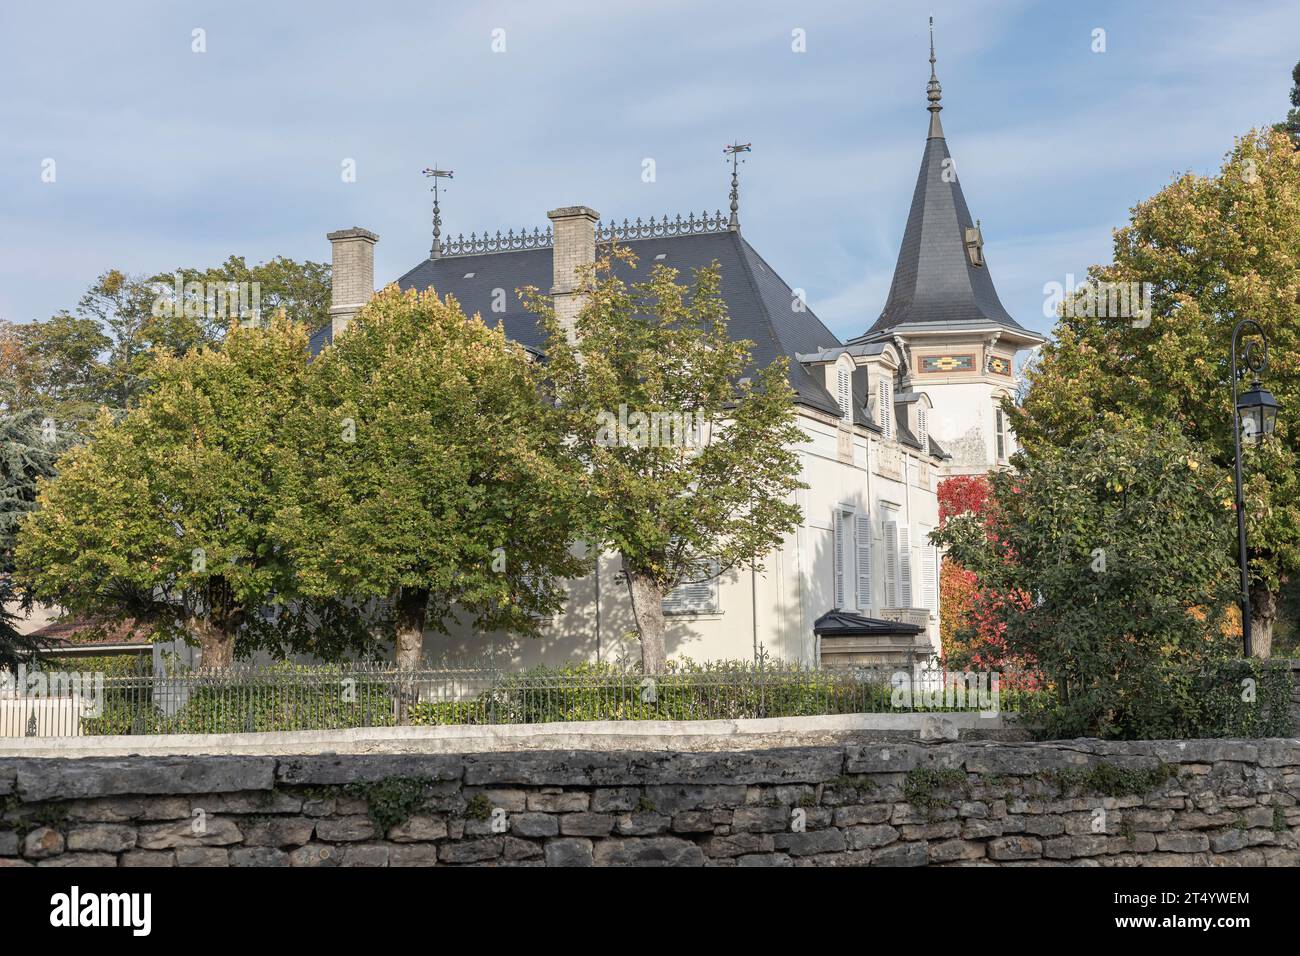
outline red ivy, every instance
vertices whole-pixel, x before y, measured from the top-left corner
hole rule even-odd
[[[987,511],[990,493],[990,487],[987,477],[983,475],[950,477],[940,482],[937,492],[940,526],[944,525],[948,517],[969,512],[984,516]]]

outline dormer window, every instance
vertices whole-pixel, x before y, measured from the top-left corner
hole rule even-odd
[[[917,438],[923,453],[929,453],[928,438],[927,410],[923,407],[917,407]]]
[[[982,253],[983,243],[981,228],[978,219],[976,225],[965,227],[965,244],[968,256],[972,265],[982,267],[986,264]]]

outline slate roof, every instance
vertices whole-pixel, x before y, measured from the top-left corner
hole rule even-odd
[[[799,403],[838,417],[842,413],[836,399],[826,388],[818,370],[808,370],[798,359],[844,346],[809,307],[802,312],[791,308],[794,291],[738,232],[728,231],[632,240],[625,243],[638,255],[637,269],[616,263],[616,272],[628,282],[644,279],[654,263],[678,269],[680,281],[689,281],[693,270],[717,261],[721,268],[721,293],[727,304],[731,337],[753,341],[752,353],[755,367],[764,367],[779,356],[788,357],[788,379]],[[548,292],[552,281],[552,248],[544,248],[425,259],[396,281],[402,290],[434,288],[439,296],[453,295],[467,315],[480,314],[489,324],[501,323],[508,338],[541,355],[545,337],[536,316],[524,309],[515,290],[531,285]],[[877,432],[880,426],[867,414],[866,369],[858,368],[853,375],[854,422]],[[333,339],[328,325],[311,335],[310,349],[313,356]],[[900,441],[919,449],[921,444],[906,429],[904,414],[896,433]],[[493,312],[495,289],[506,289],[504,312]],[[928,452],[942,458],[948,454],[930,439]]]
[[[986,327],[993,325],[1041,341],[1042,337],[1018,324],[1001,303],[992,280],[986,254],[982,267],[972,263],[967,251],[965,229],[977,225],[968,208],[937,116],[927,139],[891,287],[881,315],[864,336],[850,341],[859,341],[890,330],[932,327]]]
[[[914,624],[870,618],[846,610],[834,609],[825,613],[814,622],[814,634],[821,636],[862,636],[915,635],[923,632],[925,628]]]
[[[620,265],[616,271],[627,281],[643,280],[656,262],[679,270],[681,281],[689,281],[693,270],[718,261],[721,267],[721,293],[729,308],[731,336],[752,341],[755,367],[764,367],[779,356],[789,357],[789,381],[800,403],[838,416],[838,404],[820,381],[797,361],[797,353],[812,353],[842,345],[811,309],[800,313],[792,309],[793,291],[737,232],[723,232],[634,240],[625,243],[639,256],[636,271]],[[489,323],[501,322],[508,337],[540,354],[545,340],[536,316],[525,310],[515,290],[531,285],[548,292],[552,278],[552,249],[545,248],[426,259],[397,280],[400,288],[424,290],[432,286],[439,295],[453,294],[467,315],[479,314]],[[312,335],[312,354],[318,353],[331,339],[327,328]],[[504,313],[493,312],[493,289],[506,289]]]

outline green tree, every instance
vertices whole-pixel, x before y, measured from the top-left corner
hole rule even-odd
[[[1223,475],[1231,475],[1233,449],[1229,348],[1234,326],[1242,317],[1257,320],[1269,338],[1271,356],[1265,383],[1283,405],[1275,438],[1245,452],[1247,529],[1250,546],[1252,625],[1256,654],[1268,657],[1279,582],[1300,568],[1300,481],[1296,465],[1300,430],[1292,422],[1300,401],[1300,155],[1283,135],[1268,130],[1240,138],[1216,176],[1184,175],[1133,210],[1130,223],[1115,232],[1113,263],[1089,269],[1091,286],[1064,304],[1053,337],[1029,373],[1031,385],[1022,407],[1007,407],[1021,444],[1035,453],[1069,445],[1100,427],[1114,431],[1131,419],[1152,424],[1172,422],[1209,451],[1207,465]],[[1096,294],[1127,289],[1133,284],[1150,285],[1150,311],[1115,308],[1117,296]],[[1231,527],[1231,512],[1222,518]]]
[[[542,619],[560,609],[564,595],[561,579],[581,574],[586,565],[572,551],[580,474],[566,449],[559,415],[543,400],[542,369],[500,331],[466,318],[454,300],[390,288],[377,295],[311,367],[310,393],[291,422],[300,453],[277,526],[289,545],[301,587],[310,594],[383,600],[394,609],[397,660],[404,669],[417,665],[425,630],[445,631],[452,614],[464,613],[476,628],[537,635]]]
[[[1017,471],[993,473],[988,514],[954,516],[932,537],[964,566],[976,571],[982,585],[1009,598],[992,611],[1011,654],[1033,660],[1057,692],[1057,705],[1048,715],[1047,734],[1065,736],[1180,737],[1205,724],[1206,682],[1231,658],[1236,641],[1226,635],[1222,617],[1231,600],[1233,572],[1228,555],[1232,536],[1227,483],[1221,471],[1208,465],[1206,454],[1168,424],[1151,430],[1136,422],[1108,431],[1095,430],[1065,448],[1048,445],[1016,458]]]
[[[1297,63],[1292,71],[1293,86],[1290,92],[1289,100],[1291,107],[1284,122],[1274,125],[1275,130],[1290,137],[1296,149],[1300,149],[1300,62]]]
[[[628,284],[615,273],[616,261],[635,267],[635,256],[621,247],[600,259],[584,278],[589,286],[586,302],[576,320],[573,342],[549,299],[534,289],[524,290],[525,302],[540,316],[547,333],[547,372],[575,452],[589,476],[584,536],[596,550],[619,551],[641,644],[644,672],[657,674],[665,663],[663,599],[676,586],[740,568],[761,567],[764,557],[798,526],[801,514],[792,497],[800,487],[798,457],[791,447],[802,440],[783,359],[754,371],[750,341],[729,339],[727,309],[719,292],[720,270],[717,265],[697,271],[692,286],[677,284],[677,270],[655,265],[646,281]]]
[[[12,668],[22,657],[40,650],[39,642],[18,633],[14,606],[26,604],[25,597],[13,581],[15,543],[20,521],[35,508],[38,480],[52,478],[56,459],[70,442],[70,436],[34,408],[16,412],[8,410],[0,412],[0,603],[0,668]]]
[[[207,269],[183,268],[149,277],[127,276],[114,269],[102,275],[78,303],[77,314],[95,320],[111,339],[105,361],[103,402],[115,408],[127,408],[148,385],[148,370],[158,353],[182,355],[195,348],[219,342],[238,315],[240,303],[253,303],[255,287],[263,322],[282,310],[288,318],[314,328],[328,319],[329,268],[314,262],[299,263],[282,257],[249,268],[243,257],[231,256],[222,265]],[[233,292],[243,283],[247,284],[243,298]],[[252,320],[243,315],[245,325]]]
[[[254,303],[254,288],[262,322],[283,311],[288,318],[315,329],[328,321],[331,270],[327,264],[278,257],[250,267],[243,257],[231,256],[221,265],[207,269],[183,268],[151,276],[130,276],[113,268],[100,275],[80,299],[74,313],[63,311],[45,321],[0,324],[0,376],[12,386],[5,397],[11,408],[37,407],[72,427],[87,425],[101,404],[120,411],[131,405],[148,385],[150,368],[158,354],[183,355],[194,349],[220,342],[237,314],[241,296],[227,291],[247,283],[242,302]]]
[[[96,320],[61,312],[48,320],[23,324],[5,323],[0,329],[0,374],[6,385],[4,400],[10,410],[34,409],[68,426],[76,427],[90,421],[102,399],[105,369],[101,357],[113,343]]]
[[[65,454],[57,478],[41,481],[37,508],[21,526],[17,551],[18,576],[34,597],[76,613],[153,622],[164,635],[184,633],[201,647],[204,666],[223,666],[234,660],[238,638],[256,646],[278,625],[283,633],[296,621],[305,625],[310,610],[295,602],[293,569],[284,546],[271,534],[272,518],[280,505],[282,477],[293,472],[295,450],[284,434],[285,422],[306,397],[306,330],[279,318],[264,329],[234,326],[220,347],[201,347],[180,358],[161,353],[148,371],[148,387],[134,406],[120,419],[103,410],[91,430],[90,440]],[[287,611],[268,620],[265,609],[279,606]]]

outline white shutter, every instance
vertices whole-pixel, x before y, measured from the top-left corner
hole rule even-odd
[[[927,414],[924,408],[918,407],[917,413],[918,431],[917,437],[923,454],[928,454],[929,448],[927,439],[928,435]]]
[[[711,559],[707,564],[707,568],[701,571],[700,575],[708,575],[707,579],[687,581],[672,590],[663,600],[662,605],[664,614],[717,613],[719,608],[717,575],[720,569],[717,559]]]
[[[893,433],[893,418],[892,383],[888,377],[882,377],[878,382],[878,407],[880,418],[880,423],[884,437],[891,437]]]
[[[897,607],[908,608],[912,607],[912,562],[910,528],[905,525],[900,525],[898,529],[898,552],[899,556],[898,587],[899,597]]]
[[[922,527],[920,532],[922,540],[921,546],[922,550],[922,606],[936,614],[938,610],[938,549],[928,541],[928,529]]]
[[[834,531],[834,608],[839,609],[847,609],[848,567],[850,526],[848,513],[837,509],[834,513],[833,527]]]
[[[853,424],[851,372],[840,368],[837,372],[838,400],[841,410],[843,421],[848,424]]]
[[[857,580],[857,608],[864,613],[871,609],[871,544],[872,528],[868,515],[858,514],[855,518]]]
[[[896,597],[898,574],[898,526],[896,521],[885,521],[883,526],[884,556],[884,589],[883,594],[886,605],[897,606]]]

